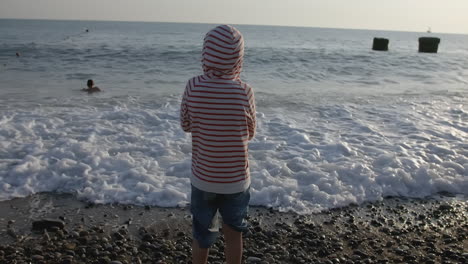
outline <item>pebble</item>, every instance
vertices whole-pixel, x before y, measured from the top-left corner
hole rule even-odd
[[[99,263],[104,264],[109,264],[111,263],[111,259],[107,256],[103,256],[105,257],[101,257],[98,259]]]
[[[248,263],[260,263],[262,260],[260,258],[256,257],[253,257],[251,256],[247,258],[246,261]]]
[[[44,260],[44,257],[40,255],[34,255],[31,257],[33,261],[40,261]]]
[[[76,247],[76,243],[66,243],[65,242],[64,247],[69,250],[74,250]]]
[[[64,253],[68,256],[75,256],[75,252],[72,250],[65,250]]]
[[[115,239],[119,240],[123,240],[124,238],[125,237],[121,234],[122,233],[116,232],[113,234]]]
[[[15,229],[11,227],[10,226],[7,230],[7,234],[13,238],[17,238],[18,237],[17,233]]]

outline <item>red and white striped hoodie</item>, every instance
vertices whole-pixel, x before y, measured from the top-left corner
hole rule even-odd
[[[244,51],[244,42],[243,37],[237,29],[228,25],[223,25],[215,28],[207,33],[204,39],[202,62],[204,74],[190,79],[186,86],[181,105],[181,125],[183,130],[192,134],[192,170],[191,183],[197,188],[204,191],[223,194],[238,193],[246,190],[250,184],[250,178],[248,156],[248,141],[254,137],[256,124],[254,94],[251,87],[239,79],[242,68]]]

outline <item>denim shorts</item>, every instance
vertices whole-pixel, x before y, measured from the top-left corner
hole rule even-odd
[[[250,199],[250,188],[243,192],[231,194],[219,194],[207,192],[198,189],[192,185],[191,202],[191,212],[193,216],[193,223],[192,227],[193,231],[193,236],[197,241],[201,248],[209,248],[216,240],[219,233],[216,227],[212,227],[214,222],[217,211],[221,215],[223,223],[228,225],[236,231],[240,232],[244,232],[248,230],[248,227],[246,219],[248,211],[248,206]]]

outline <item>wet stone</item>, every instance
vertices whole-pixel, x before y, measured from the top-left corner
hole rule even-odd
[[[249,257],[246,259],[247,264],[248,263],[257,263],[261,262],[261,259],[257,257],[251,257],[253,256]]]
[[[34,261],[40,261],[44,260],[44,257],[41,255],[34,255],[30,258]]]
[[[111,259],[107,256],[103,256],[105,257],[100,257],[98,260],[100,264],[109,264],[111,263]]]
[[[71,250],[65,250],[64,253],[69,256],[75,256],[75,252]]]
[[[124,236],[119,232],[115,232],[113,235],[115,239],[119,240],[123,240],[124,238]]]
[[[69,250],[74,250],[76,248],[76,244],[74,243],[66,243],[65,242],[64,247]]]

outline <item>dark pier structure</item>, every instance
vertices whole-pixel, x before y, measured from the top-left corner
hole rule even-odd
[[[378,51],[388,51],[389,40],[385,38],[374,38],[373,43],[372,49]]]
[[[440,38],[432,37],[423,37],[419,38],[419,52],[428,53],[437,53],[438,51],[438,47],[440,42]]]

